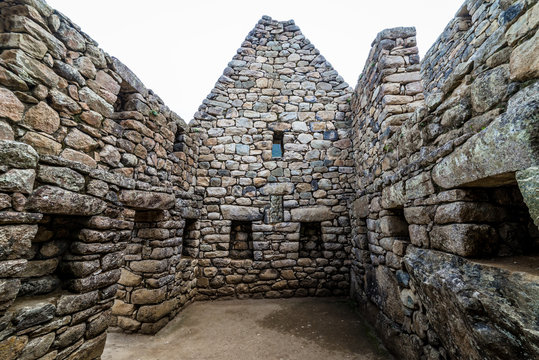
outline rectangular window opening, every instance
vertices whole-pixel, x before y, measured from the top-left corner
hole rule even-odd
[[[196,234],[197,229],[196,228],[196,219],[185,219],[185,223],[182,236],[182,256],[185,258],[196,258],[198,255],[198,245],[199,245]]]
[[[252,222],[242,221],[232,221],[231,227],[230,238],[230,243],[229,252],[230,258],[235,259],[252,259],[253,255]]]
[[[283,132],[275,131],[273,137],[272,154],[272,158],[281,158],[284,152],[283,143]]]
[[[300,237],[299,256],[306,258],[317,258],[322,257],[322,239],[321,222],[302,222],[300,228]]]

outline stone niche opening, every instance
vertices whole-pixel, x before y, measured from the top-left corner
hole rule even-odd
[[[322,257],[322,228],[320,222],[301,222],[300,225],[299,253],[299,257],[306,258],[318,258]]]
[[[231,225],[230,238],[229,255],[231,259],[253,259],[253,244],[252,227],[252,223],[248,221],[242,221],[232,220]]]
[[[195,236],[195,232],[197,231],[197,221],[194,219],[185,219],[185,224],[183,229],[182,238],[182,258],[196,258],[198,255],[198,241]]]
[[[33,241],[26,268],[21,279],[21,287],[18,294],[19,298],[26,298],[56,293],[61,290],[67,288],[67,282],[77,269],[77,265],[80,261],[88,264],[92,264],[91,256],[74,255],[69,251],[71,244],[77,241],[88,218],[76,216],[49,216],[45,215],[39,225],[38,230]]]
[[[473,193],[478,202],[470,204],[477,205],[475,212],[477,224],[477,232],[470,235],[471,240],[477,242],[477,250],[472,258],[481,262],[496,266],[539,274],[539,234],[539,230],[532,220],[527,206],[517,185],[508,185],[500,187],[476,189]]]

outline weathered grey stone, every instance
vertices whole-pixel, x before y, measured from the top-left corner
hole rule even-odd
[[[133,208],[142,209],[168,209],[174,206],[175,202],[175,198],[173,194],[154,192],[134,190],[122,190],[120,193],[119,200],[125,205]]]
[[[445,188],[450,188],[468,184],[490,186],[498,186],[514,181],[511,173],[528,168],[537,164],[535,134],[539,132],[537,117],[539,105],[539,84],[535,83],[523,89],[513,96],[509,101],[506,113],[494,121],[483,131],[475,135],[434,167],[432,173],[433,181],[438,185]]]
[[[56,187],[46,185],[38,188],[29,198],[26,207],[29,209],[50,214],[64,214],[84,216],[96,215],[102,213],[106,207],[106,202],[91,196],[76,193]]]
[[[401,207],[405,204],[406,200],[405,193],[404,182],[401,181],[393,185],[386,187],[382,190],[382,207],[389,209]]]
[[[539,227],[539,167],[533,167],[520,171],[516,172],[516,177],[519,189],[527,206],[532,219],[534,221],[535,225]]]
[[[138,289],[133,291],[131,295],[131,303],[136,304],[154,304],[159,303],[165,300],[166,295],[165,288],[153,289],[146,289]]]
[[[73,170],[68,168],[63,167],[59,167],[47,166],[43,165],[39,167],[38,175],[37,177],[39,181],[59,186],[65,189],[75,191],[80,191],[84,188],[85,182],[84,176]]]
[[[96,291],[81,294],[73,295],[62,295],[59,299],[57,303],[57,315],[61,316],[74,313],[91,307],[96,304],[99,299],[99,293]]]
[[[423,173],[416,176],[406,181],[405,185],[405,189],[406,199],[409,200],[418,198],[426,196],[434,193],[434,187],[432,183],[431,178],[429,173]]]
[[[141,306],[138,311],[137,316],[137,321],[150,322],[154,322],[162,318],[170,313],[175,309],[178,304],[177,299],[173,299],[164,302],[158,305]]]
[[[39,60],[43,58],[47,50],[46,45],[42,42],[27,34],[17,33],[4,33],[0,35],[0,48],[4,49],[17,48],[24,50],[24,52]]]
[[[81,100],[88,104],[91,109],[97,112],[105,117],[110,117],[114,113],[114,109],[112,105],[107,102],[101,97],[89,88],[84,86],[79,92],[79,96]]]
[[[406,268],[410,275],[410,280],[420,301],[424,305],[429,323],[437,333],[442,344],[452,357],[460,357],[465,356],[470,359],[506,359],[523,357],[536,358],[539,352],[534,333],[536,326],[532,317],[526,315],[536,313],[539,306],[539,290],[537,286],[537,277],[517,272],[513,273],[495,267],[479,265],[460,257],[436,251],[410,248],[404,260]],[[515,307],[510,304],[520,304]]]
[[[490,254],[496,249],[497,243],[497,235],[495,229],[488,225],[464,224],[450,224],[452,225],[434,226],[430,234],[430,243],[433,249],[441,250],[461,256],[474,256]]]
[[[0,273],[1,273],[3,277],[16,277],[22,272],[23,272],[26,266],[27,260],[23,259],[17,259],[19,260],[14,260],[0,261]]]
[[[30,306],[25,306],[21,308],[16,310],[15,314],[12,321],[15,326],[17,330],[25,329],[30,327],[36,325],[46,322],[54,318],[55,311],[56,307],[52,304],[43,302],[39,302]]]
[[[505,95],[508,84],[509,76],[509,71],[508,66],[500,66],[500,67],[490,70],[479,76],[473,83],[471,87],[471,94],[472,106],[475,111],[480,113],[491,109],[502,100]]]
[[[445,204],[441,205],[437,208],[434,220],[437,224],[457,223],[468,222],[497,222],[502,220],[504,213],[502,209],[489,203],[456,202],[455,202],[453,203]]]
[[[4,310],[10,306],[15,299],[19,291],[21,283],[19,279],[0,279],[0,310]]]
[[[94,275],[89,276],[85,278],[69,280],[67,286],[72,292],[80,293],[97,289],[102,289],[109,286],[117,283],[119,279],[121,274],[119,269],[113,270]]]
[[[260,193],[263,195],[286,195],[291,194],[294,190],[294,185],[291,183],[271,183],[264,186],[260,189]]]
[[[221,212],[223,216],[223,219],[229,220],[248,221],[255,221],[263,219],[263,214],[259,210],[259,209],[255,207],[251,207],[230,205],[221,205]]]
[[[512,51],[510,59],[510,72],[511,80],[522,81],[539,77],[539,34],[536,32],[534,36],[521,44]]]
[[[291,215],[292,221],[309,222],[318,222],[330,220],[334,219],[337,215],[331,211],[331,209],[325,206],[318,206],[316,207],[304,207],[293,209],[291,209]]]
[[[46,65],[26,55],[22,50],[17,49],[15,50],[4,50],[0,56],[0,59],[4,61],[8,68],[16,74],[23,80],[29,84],[34,85],[41,83],[46,86],[53,88],[58,84],[59,78],[52,69],[51,69]]]
[[[89,340],[85,342],[76,350],[70,355],[66,358],[67,360],[90,359],[98,358],[103,352],[105,346],[106,340],[106,332],[97,337]]]
[[[57,336],[54,342],[54,346],[61,349],[66,347],[74,343],[78,340],[84,335],[86,328],[86,324],[82,323],[77,325],[68,327],[66,330]]]
[[[32,360],[37,359],[46,354],[51,346],[55,338],[55,333],[51,333],[46,335],[32,339],[26,345],[22,353],[19,358],[21,360]]]
[[[35,179],[35,170],[31,169],[11,169],[5,173],[0,175],[0,190],[10,192],[19,192],[27,194],[31,193],[32,191]]]
[[[126,87],[126,90],[136,91],[146,97],[148,95],[148,91],[144,85],[134,73],[126,66],[122,63],[116,58],[112,57],[114,71],[121,77],[124,82],[122,85]]]
[[[408,225],[404,219],[400,217],[396,216],[384,216],[379,219],[379,224],[381,233],[385,236],[408,236]]]
[[[30,146],[24,143],[6,140],[0,140],[0,163],[6,166],[25,169],[28,168],[35,168],[39,157],[36,151]]]

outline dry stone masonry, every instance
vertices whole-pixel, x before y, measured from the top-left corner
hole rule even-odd
[[[350,225],[347,205],[352,194],[351,183],[353,172],[349,121],[351,89],[292,21],[282,22],[264,16],[249,34],[190,123],[191,135],[200,139],[196,192],[203,196],[200,220],[198,298],[203,299],[234,295],[240,297],[281,297],[315,295],[346,295],[349,287],[349,270],[348,261]]]
[[[392,353],[403,359],[534,359],[538,357],[539,274],[536,269],[539,249],[539,129],[538,40],[539,6],[536,0],[467,0],[420,62],[414,28],[390,28],[379,33],[354,91],[292,21],[278,22],[265,15],[250,32],[188,125],[117,59],[106,54],[79,27],[41,0],[7,0],[0,2],[0,359],[100,359],[108,330],[154,334],[192,301],[232,297],[351,296]],[[501,264],[520,262],[524,254],[532,266],[509,270]]]

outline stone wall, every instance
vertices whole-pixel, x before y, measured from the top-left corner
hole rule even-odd
[[[348,117],[351,89],[292,21],[282,22],[264,16],[249,34],[196,114],[190,129],[200,140],[199,159],[197,171],[197,192],[204,197],[200,220],[198,298],[205,299],[226,296],[251,297],[279,297],[317,295],[347,295],[349,274],[348,259],[350,226],[347,211],[353,173]]]
[[[539,251],[538,157],[538,6],[535,0],[505,1],[467,0],[420,64],[413,27],[389,29],[379,32],[354,92],[292,21],[280,22],[264,16],[251,31],[190,123],[189,127],[118,60],[103,52],[81,29],[40,0],[9,0],[0,2],[0,359],[99,359],[109,325],[126,332],[155,333],[194,299],[349,295],[355,299],[394,355],[408,359],[480,359],[535,358],[539,355],[536,318],[539,297],[536,273],[503,270],[499,264],[509,256],[534,255]]]
[[[537,138],[537,32],[538,6],[535,1],[497,2],[469,0],[464,4],[419,66],[413,28],[386,29],[377,36],[352,100],[357,197],[352,207],[352,292],[391,351],[406,359],[496,359],[537,357],[537,325],[527,321],[537,309],[537,275],[516,273],[474,263],[465,258],[494,258],[493,263],[501,256],[536,253],[539,249],[536,200],[538,145]]]
[[[185,219],[198,216],[194,182],[197,148],[187,132],[185,122],[175,114],[124,65],[98,48],[97,44],[64,16],[48,7],[43,1],[20,1],[0,2],[0,330],[0,359],[34,359],[40,357],[65,359],[98,358],[105,343],[105,331],[111,323],[129,331],[156,332],[184,305],[194,299],[196,282],[194,261],[181,259],[182,238]]]

